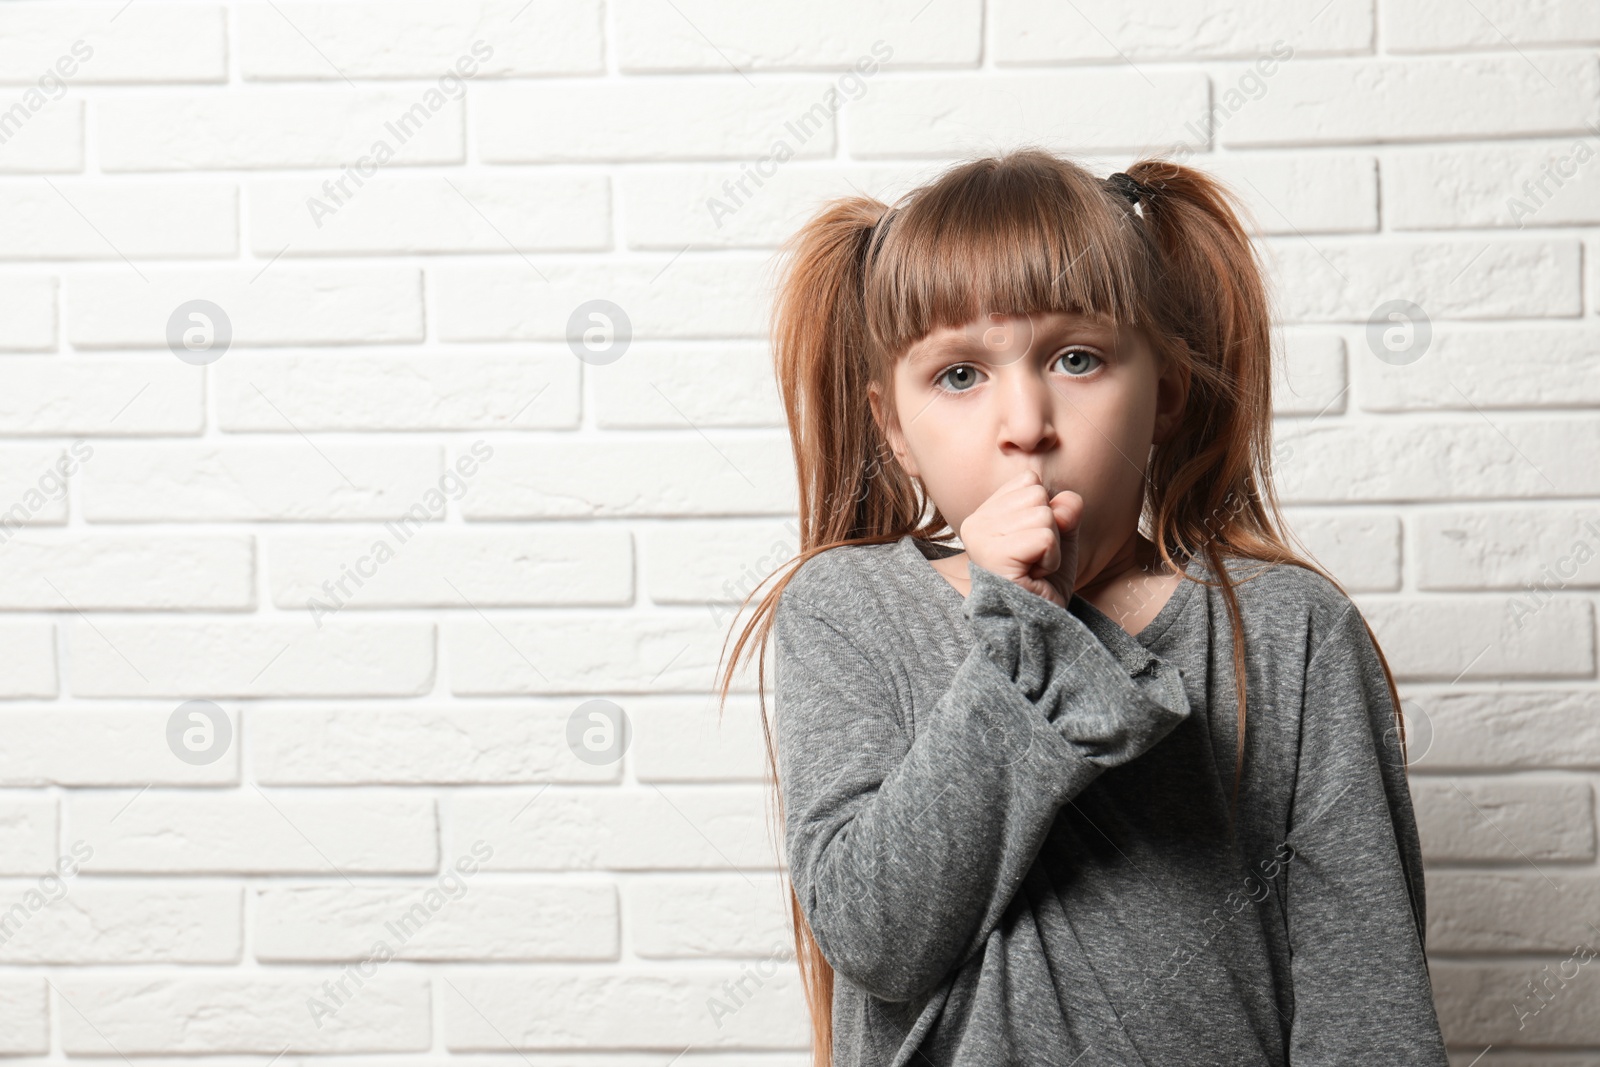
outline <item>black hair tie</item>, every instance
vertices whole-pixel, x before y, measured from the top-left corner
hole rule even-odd
[[[1141,199],[1149,199],[1152,194],[1151,188],[1134,179],[1125,172],[1118,172],[1110,175],[1106,181],[1132,204],[1138,204]]]
[[[899,213],[896,207],[892,206],[885,210],[871,228],[867,244],[868,252],[875,255],[877,249],[881,247],[885,239],[890,224]]]

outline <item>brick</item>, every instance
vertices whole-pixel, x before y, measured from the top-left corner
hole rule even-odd
[[[56,348],[56,312],[58,281],[53,277],[10,277],[0,287],[0,351],[50,351]],[[0,159],[3,159],[4,146],[0,146]]]
[[[433,801],[425,796],[389,790],[265,791],[253,787],[209,795],[204,804],[196,804],[192,794],[171,790],[125,790],[82,792],[70,795],[66,804],[71,837],[84,839],[94,850],[82,870],[93,873],[306,873],[338,878],[357,873],[427,873],[436,870],[439,860],[437,824]]]
[[[221,360],[212,370],[219,426],[226,432],[290,433],[327,430],[398,431],[491,429],[521,430],[576,429],[580,423],[580,363],[564,346],[554,351],[485,354],[465,351],[444,356],[405,352],[298,355],[254,354],[247,360]]]
[[[226,32],[222,5],[155,3],[118,11],[110,18],[101,4],[63,3],[44,5],[19,4],[0,9],[0,72],[0,82],[34,83],[47,72],[70,84],[164,82],[220,83],[227,81]]]
[[[1487,1045],[1544,1047],[1593,1045],[1600,1034],[1600,1002],[1593,979],[1594,960],[1574,953],[1571,945],[1567,951],[1533,959],[1498,962],[1437,961],[1431,965],[1432,986],[1443,1036],[1450,1045],[1480,1047]],[[1540,1059],[1507,1059],[1507,1063],[1539,1067]],[[1560,1061],[1546,1058],[1544,1065]]]
[[[1595,825],[1592,787],[1587,780],[1568,776],[1513,777],[1439,779],[1419,776],[1410,782],[1424,856],[1429,861],[1499,862],[1525,865],[1542,861],[1572,860],[1591,861],[1595,858]]]
[[[692,700],[667,700],[636,704],[629,712],[634,730],[632,761],[635,777],[640,782],[701,781],[762,781],[767,761],[763,735],[755,702],[730,698],[727,708],[719,710],[715,697]]]
[[[930,175],[927,166],[831,166],[824,164],[790,168],[773,159],[759,166],[749,163],[695,167],[654,167],[643,165],[627,168],[617,179],[618,199],[623,207],[628,248],[678,251],[688,244],[697,248],[775,248],[826,199],[849,195],[868,195],[888,203]]]
[[[66,536],[23,533],[11,537],[0,554],[0,608],[32,610],[167,610],[176,609],[247,610],[254,607],[254,555],[250,537],[98,534]]]
[[[48,795],[22,791],[0,792],[0,875],[23,875],[55,872],[58,857],[56,849],[58,822],[56,801]]]
[[[672,874],[633,877],[624,882],[624,901],[634,954],[649,959],[744,956],[765,957],[780,947],[792,953],[792,937],[788,924],[788,890],[778,876],[759,874],[753,876]]]
[[[782,520],[693,520],[645,525],[640,540],[643,575],[653,604],[714,604],[727,610],[711,610],[712,620],[725,624],[731,617],[731,609],[760,586],[767,577],[798,553],[798,519]]]
[[[33,88],[9,93],[0,93],[0,173],[77,173],[84,169],[85,120],[83,101],[73,99],[52,99]]]
[[[567,742],[568,721],[574,708],[564,704],[551,708],[454,706],[432,709],[345,709],[277,708],[252,713],[253,766],[256,780],[267,784],[296,785],[413,784],[485,784],[618,781],[620,766],[596,765],[575,758]]]
[[[55,645],[55,628],[50,624],[28,623],[0,624],[0,643],[9,653],[0,659],[0,699],[39,698],[53,698],[59,694]]]
[[[61,525],[67,519],[67,478],[80,475],[84,465],[97,455],[96,446],[80,440],[68,445],[38,445],[10,446],[0,451],[0,544],[14,535],[18,529],[30,525]]]
[[[1343,339],[1331,334],[1293,332],[1286,335],[1281,346],[1281,359],[1274,359],[1273,410],[1275,415],[1302,414],[1338,414],[1347,408],[1346,354]]]
[[[204,428],[203,376],[195,368],[169,358],[66,360],[47,356],[0,359],[0,433],[15,435],[132,435],[147,434],[198,435]]]
[[[364,158],[385,166],[464,162],[463,104],[426,85],[390,90],[356,89],[343,84],[327,88],[238,89],[222,93],[170,93],[109,96],[98,102],[96,135],[102,171],[115,172],[265,168],[344,167]]]
[[[692,515],[787,514],[795,508],[790,449],[786,439],[766,434],[759,436],[730,436],[710,447],[702,435],[654,437],[647,449],[631,441],[607,440],[539,445],[505,445],[497,448],[495,460],[469,488],[461,502],[463,515],[471,520],[526,518],[595,518]]]
[[[681,337],[706,338],[753,338],[765,335],[768,326],[763,318],[768,295],[758,264],[730,256],[706,261],[685,257],[654,262],[620,261],[608,263],[442,267],[432,272],[430,282],[435,302],[440,341],[565,341],[573,315],[592,299],[607,299],[620,307],[629,320],[633,340]],[[614,338],[623,337],[622,323],[614,323]],[[619,359],[639,359],[625,349]]]
[[[1431,597],[1359,598],[1359,607],[1376,634],[1396,679],[1456,682],[1463,678],[1550,678],[1593,677],[1595,632],[1591,604],[1569,596],[1538,605],[1504,597],[1484,595],[1456,595]]]
[[[684,345],[680,344],[641,346],[637,358],[625,358],[590,375],[595,396],[595,422],[600,429],[648,428],[681,429],[688,427],[779,427],[785,423],[768,348],[744,343]]]
[[[408,960],[615,960],[619,954],[617,893],[611,882],[486,882],[483,877],[454,871],[418,885],[272,887],[256,891],[256,958],[271,961],[332,961],[365,959],[380,942],[394,958]]]
[[[1286,323],[1342,321],[1365,324],[1385,302],[1398,299],[1413,301],[1433,320],[1576,316],[1582,307],[1577,244],[1564,240],[1497,238],[1462,240],[1388,240],[1381,243],[1351,239],[1321,238],[1314,243],[1267,241],[1268,257],[1276,277],[1280,319]],[[1358,359],[1367,354],[1357,349],[1352,354]]]
[[[576,693],[648,693],[705,691],[711,687],[714,675],[720,677],[719,660],[727,629],[700,612],[618,612],[574,611],[533,617],[467,618],[447,623],[445,634],[451,690],[456,696]],[[734,689],[753,688],[753,671],[746,668],[735,676]]]
[[[1311,63],[1286,62],[1273,74],[1261,99],[1237,110],[1219,129],[1220,142],[1227,147],[1264,145],[1363,144],[1413,140],[1434,141],[1582,133],[1600,117],[1593,102],[1600,97],[1600,66],[1592,55],[1546,52],[1504,55],[1484,54],[1410,58],[1333,59]],[[1227,84],[1236,76],[1232,69],[1221,69],[1218,79]]]
[[[1584,689],[1517,689],[1498,688],[1487,690],[1450,690],[1419,694],[1404,702],[1406,715],[1426,723],[1422,733],[1430,740],[1421,764],[1430,770],[1483,768],[1504,770],[1542,768],[1586,769],[1600,764],[1600,693]]]
[[[1588,130],[1582,136],[1527,143],[1432,147],[1394,151],[1383,158],[1385,216],[1392,230],[1553,227],[1600,224],[1600,193],[1593,179],[1600,143]]]
[[[622,0],[615,12],[619,69],[627,73],[672,71],[849,70],[864,62],[872,70],[881,63],[918,67],[976,67],[980,57],[983,9],[978,0],[959,0],[941,5],[937,18],[917,20],[886,0],[827,0],[810,7],[779,5],[758,8],[722,0],[700,0],[683,11],[638,0]],[[716,27],[709,38],[699,27]]]
[[[338,619],[319,628],[309,621],[300,623],[260,621],[129,623],[78,621],[69,630],[72,651],[71,688],[76,695],[91,697],[158,696],[189,698],[300,696],[414,696],[427,692],[433,684],[433,626],[425,622],[346,623]]]
[[[343,1053],[425,1051],[431,1044],[431,1000],[429,979],[382,965],[371,977],[358,976],[353,968],[209,974],[203,976],[143,975],[132,976],[70,975],[57,980],[62,1049],[74,1056],[224,1053]],[[313,1014],[307,1004],[316,997],[332,1014]],[[338,983],[343,976],[344,996],[325,991],[325,983]]]
[[[1387,50],[1395,52],[1494,49],[1600,43],[1600,10],[1585,4],[1524,5],[1511,0],[1414,0],[1403,5],[1380,4],[1381,30]]]
[[[241,72],[246,80],[428,78],[451,96],[460,91],[446,73],[459,77],[598,74],[604,71],[601,8],[598,0],[536,0],[531,4],[414,2],[406,5],[404,18],[395,18],[396,8],[385,3],[247,5],[238,10]]]
[[[334,608],[561,606],[586,605],[627,605],[632,599],[632,537],[622,527],[549,524],[531,529],[403,529],[392,524],[368,532],[276,538],[269,542],[268,553],[274,603],[283,608],[305,608],[312,599]]]
[[[1505,420],[1496,426],[1475,415],[1428,421],[1367,421],[1360,424],[1331,419],[1280,428],[1275,456],[1280,500],[1291,504],[1390,501],[1421,501],[1595,495],[1600,489],[1600,424],[1586,418],[1553,416],[1538,420]]]
[[[1600,510],[1580,506],[1554,504],[1508,508],[1426,510],[1414,519],[1418,549],[1415,570],[1417,588],[1431,590],[1523,589],[1530,609],[1552,593],[1567,589],[1600,587],[1600,564],[1593,561],[1600,552]]]
[[[112,184],[93,180],[30,181],[0,184],[0,260],[68,259],[232,259],[238,255],[238,192],[233,184],[169,183]]]
[[[1331,573],[1350,591],[1398,591],[1401,584],[1401,524],[1393,514],[1344,508],[1332,509],[1292,508],[1284,510],[1293,531],[1322,566]]]
[[[237,887],[142,880],[59,878],[0,883],[0,963],[73,965],[158,963],[221,964],[239,961],[242,941],[242,891]]]
[[[1123,150],[1154,154],[1168,149],[1206,147],[1207,81],[1199,72],[1156,70],[1136,71],[1110,68],[1083,71],[987,75],[980,80],[955,77],[912,77],[874,83],[866,94],[851,104],[847,146],[852,157],[862,159],[889,157],[944,157],[992,150],[991,139],[1002,131],[1047,131],[1041,146],[1055,150]]]
[[[1585,294],[1586,314],[1591,315],[1600,313],[1600,270],[1596,270],[1591,267],[1586,271]],[[1584,241],[1583,254],[1586,263],[1594,264],[1596,255],[1600,255],[1600,248],[1594,241]]]
[[[238,744],[209,764],[190,764],[176,756],[167,741],[168,722],[178,705],[147,709],[120,708],[114,711],[75,708],[70,711],[0,710],[0,725],[8,742],[0,750],[0,786],[88,786],[213,785],[237,783],[239,771]],[[230,715],[234,738],[240,737],[238,714]]]
[[[740,159],[765,156],[781,140],[796,158],[814,159],[832,156],[835,148],[835,114],[841,101],[832,82],[817,78],[752,83],[736,76],[687,80],[644,78],[614,81],[603,79],[480,85],[474,132],[481,161],[492,163],[536,163]],[[688,115],[715,116],[715,121],[684,123]]]
[[[50,1036],[48,998],[48,987],[43,979],[32,978],[0,980],[0,1051],[9,1054],[47,1054],[50,1049]]]
[[[455,797],[449,822],[452,841],[487,840],[495,850],[488,870],[578,870],[721,869],[774,868],[777,860],[767,831],[760,788],[728,785],[627,788],[596,786],[547,786],[537,790],[472,791]]]
[[[453,1051],[503,1051],[508,1045],[520,1049],[621,1048],[774,1049],[805,1048],[810,1033],[797,969],[782,957],[738,966],[621,968],[595,971],[549,966],[506,967],[477,971],[458,969],[446,975],[440,988],[445,1043]]]
[[[213,443],[193,444],[105,445],[97,452],[82,490],[85,513],[90,522],[215,521],[335,521],[399,519],[413,511],[417,522],[443,519],[447,497],[439,488],[441,455],[435,445],[324,444],[313,446],[299,439],[278,444]]]
[[[1600,882],[1590,873],[1550,870],[1535,871],[1527,868],[1490,871],[1440,870],[1428,872],[1428,947],[1432,952],[1477,953],[1568,953],[1578,943],[1594,944],[1597,932],[1587,918],[1600,910]]]
[[[1005,0],[995,6],[994,42],[995,62],[1000,65],[1036,65],[1062,62],[1213,59],[1262,55],[1282,43],[1300,54],[1363,53],[1372,50],[1373,18],[1372,4],[1344,4],[1326,8],[1324,0],[1246,0],[1201,0],[1177,6],[1144,0],[1121,4],[1108,0],[1082,0],[1070,5],[1058,5],[1042,0]]]
[[[1362,410],[1391,411],[1464,410],[1592,406],[1600,402],[1600,366],[1591,354],[1600,351],[1600,330],[1565,325],[1509,327],[1437,327],[1420,359],[1398,366],[1376,358],[1364,344],[1356,347],[1357,392]],[[1504,374],[1505,353],[1518,352],[1518,374]]]
[[[610,199],[607,178],[588,175],[541,175],[483,176],[464,173],[448,176],[415,177],[384,173],[363,181],[322,174],[252,183],[250,187],[250,229],[254,254],[261,258],[334,254],[392,255],[422,253],[503,253],[511,251],[601,251],[610,247]]]
[[[1378,230],[1378,166],[1370,153],[1332,151],[1312,153],[1278,152],[1239,152],[1195,154],[1186,161],[1224,183],[1240,198],[1255,224],[1252,233],[1295,236],[1319,233],[1371,233]]]
[[[73,312],[66,327],[72,345],[82,348],[169,348],[167,325],[179,308],[193,300],[208,300],[221,308],[231,326],[233,347],[309,344],[415,342],[423,339],[420,273],[415,270],[387,267],[302,269],[280,264],[260,268],[162,271],[142,278],[128,270],[72,275],[66,299]]]

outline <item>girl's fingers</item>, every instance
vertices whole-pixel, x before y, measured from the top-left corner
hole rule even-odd
[[[1009,533],[1002,538],[1007,554],[1020,563],[1032,563],[1028,568],[1030,573],[1048,568],[1053,569],[1059,561],[1051,557],[1059,552],[1059,539],[1053,527],[1040,525],[1032,511],[1022,521],[1011,524]]]
[[[1081,495],[1066,489],[1051,495],[1037,470],[1023,470],[999,487],[962,528],[962,535],[974,560],[985,561],[998,573],[1006,573],[1026,588],[1064,607],[1066,600],[1059,582],[1072,582],[1073,576],[1059,574],[1065,565],[1076,571],[1076,530],[1084,506]]]
[[[1029,576],[1023,576],[1013,580],[1020,586],[1037,595],[1048,599],[1062,607],[1066,606],[1059,589],[1046,579]]]
[[[1084,505],[1081,495],[1070,490],[1062,490],[1049,500],[1049,507],[1058,523],[1065,529],[1074,530],[1081,517]]]
[[[1043,553],[1037,560],[1036,567],[1039,578],[1047,578],[1059,567],[1061,560],[1061,551],[1060,538],[1052,521],[1043,538],[1045,545]],[[1050,509],[1045,509],[1048,516]]]
[[[997,525],[1005,532],[998,537],[1007,555],[1020,566],[1028,577],[1043,581],[1056,572],[1062,562],[1062,522],[1058,509],[1041,499],[997,517]]]

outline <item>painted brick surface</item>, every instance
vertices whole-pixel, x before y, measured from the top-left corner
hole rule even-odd
[[[770,808],[752,667],[718,715],[713,678],[741,601],[796,549],[792,459],[766,337],[779,247],[821,200],[859,190],[889,200],[963,157],[1032,142],[1072,154],[1102,174],[1164,150],[1208,168],[1239,194],[1273,287],[1277,487],[1295,535],[1356,599],[1381,639],[1403,697],[1427,876],[1430,956],[1443,1028],[1457,1062],[1545,1067],[1593,1061],[1600,1046],[1600,896],[1594,790],[1600,755],[1595,609],[1600,559],[1600,6],[1578,0],[933,0],[739,4],[724,0],[337,0],[333,2],[21,0],[0,11],[0,647],[0,1054],[48,1059],[330,1063],[494,1062],[803,1066],[808,1041]]]

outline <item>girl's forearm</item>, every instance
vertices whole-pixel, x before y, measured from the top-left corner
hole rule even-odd
[[[826,654],[841,632],[819,618],[791,610],[779,625],[780,737],[788,765],[784,774],[790,875],[814,936],[835,970],[880,999],[906,1001],[922,998],[977,951],[1000,921],[1036,856],[1060,808],[1106,769],[1146,751],[1190,711],[1174,668],[1159,662],[1136,683],[1117,660],[1072,613],[976,566],[967,609],[979,637],[934,709],[919,716],[915,739],[907,740],[882,679],[853,676],[874,668],[848,649]]]

